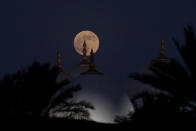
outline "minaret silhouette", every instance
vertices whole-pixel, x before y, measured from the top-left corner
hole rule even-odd
[[[164,39],[162,35],[161,39],[161,43],[160,56],[159,58],[162,59],[166,59],[165,54],[165,50]]]
[[[92,71],[90,72],[95,71],[96,71],[95,67],[94,58],[94,53],[92,48],[90,53],[90,55],[91,53],[90,58],[89,71]]]
[[[57,52],[57,64],[58,70],[58,74],[66,74],[64,75],[70,74],[68,72],[64,72],[62,68],[61,59],[61,53],[59,49]]]
[[[165,55],[165,50],[164,39],[162,35],[161,40],[160,52],[160,56],[153,61],[159,62],[157,61],[162,62],[169,62],[169,60]]]
[[[60,50],[58,50],[57,53],[57,66],[59,69],[59,71],[62,71],[61,56]]]
[[[90,54],[90,59],[89,68],[87,72],[80,73],[81,75],[90,74],[95,74],[102,75],[105,73],[99,72],[96,70],[96,66],[94,60],[94,53],[92,48]]]
[[[84,39],[83,48],[83,52],[82,59],[80,63],[80,65],[88,65],[88,61],[87,57],[86,53],[87,55],[87,46],[85,41]]]

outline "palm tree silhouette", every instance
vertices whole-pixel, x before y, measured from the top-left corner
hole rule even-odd
[[[130,112],[127,117],[120,116],[122,117],[117,117],[116,122],[117,122],[121,125],[128,127],[129,127],[133,130],[184,130],[190,130],[194,129],[193,127],[195,124],[195,120],[186,113],[179,110],[179,106],[183,105],[182,104],[181,101],[178,101],[171,96],[167,95],[163,93],[153,94],[149,94],[149,92],[141,92],[143,93],[139,94],[131,99],[134,106],[135,112]],[[138,100],[142,100],[142,105],[143,106],[137,104],[141,104]]]
[[[184,45],[180,45],[178,41],[174,39],[173,40],[180,53],[183,58],[186,67],[182,66],[177,60],[171,58],[169,62],[164,62],[160,61],[152,62],[149,68],[153,73],[134,73],[128,76],[143,83],[148,84],[155,88],[157,88],[165,92],[164,93],[154,94],[147,92],[143,92],[135,96],[131,100],[135,109],[135,113],[130,112],[127,117],[117,117],[116,122],[126,125],[128,125],[137,130],[144,127],[143,124],[148,125],[149,126],[144,128],[146,129],[160,130],[155,126],[159,125],[163,129],[167,130],[172,128],[177,129],[182,129],[191,130],[195,122],[196,106],[196,86],[195,82],[196,80],[195,75],[196,45],[196,41],[193,30],[190,26],[184,29],[186,42]],[[140,104],[140,106],[137,105]]]
[[[20,71],[13,75],[9,75],[5,76],[3,80],[0,81],[0,102],[3,108],[0,109],[2,116],[6,117],[10,116],[15,117],[29,117],[33,118],[48,117],[49,110],[44,111],[51,101],[51,100],[58,90],[62,89],[66,85],[70,83],[67,79],[60,82],[56,82],[58,74],[58,67],[52,67],[48,64],[43,64],[42,66],[39,62],[34,62],[28,69]],[[62,92],[61,95],[55,98],[50,106],[50,109],[58,104],[64,104],[64,108],[71,108],[79,106],[80,111],[76,112],[75,115],[89,117],[87,108],[93,109],[93,106],[86,102],[73,102],[75,101],[65,103],[66,99],[70,99],[73,98],[73,92],[80,90],[80,87],[71,87]]]
[[[81,89],[79,85],[77,85],[77,86],[69,88],[59,94],[59,93],[53,97],[52,98],[48,107],[46,110],[46,112],[49,112],[53,117],[56,113],[57,114],[61,113],[61,117],[68,119],[90,120],[90,114],[88,110],[89,109],[94,109],[93,105],[91,103],[84,101],[77,101],[72,99],[73,97],[73,92],[75,92]]]
[[[184,62],[186,65],[186,67],[182,66],[177,60],[173,59],[169,60],[171,61],[167,63],[159,62],[154,62],[151,64],[149,69],[153,72],[153,74],[139,73],[135,73],[130,75],[130,77],[136,80],[138,80],[146,84],[149,84],[156,88],[166,91],[172,95],[179,100],[180,100],[184,103],[186,102],[188,106],[189,106],[195,110],[195,106],[192,102],[196,101],[196,88],[195,79],[196,81],[195,73],[195,69],[196,51],[195,53],[196,47],[196,41],[193,30],[189,25],[188,27],[184,29],[186,42],[184,45],[180,45],[175,39],[173,39],[175,44],[183,58]],[[181,106],[185,106],[186,105],[182,104]]]

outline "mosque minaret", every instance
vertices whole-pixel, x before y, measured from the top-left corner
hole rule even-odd
[[[60,50],[58,50],[57,53],[57,66],[60,71],[62,71],[61,56]]]
[[[96,66],[94,60],[94,54],[93,49],[91,49],[90,58],[89,68],[88,71],[80,73],[82,75],[89,74],[93,74],[102,75],[105,74],[96,70]]]
[[[87,46],[85,40],[84,41],[83,45],[83,49],[82,53],[83,51],[82,59],[79,65],[80,66],[88,66],[88,61],[86,53],[87,55]]]
[[[58,74],[66,74],[64,75],[70,74],[68,72],[64,72],[62,67],[61,60],[61,53],[59,49],[57,52],[57,64],[58,70]]]
[[[162,35],[161,39],[161,43],[160,52],[159,58],[158,56],[155,60],[152,61],[155,62],[161,62],[168,63],[170,61],[165,55],[165,48],[164,39]]]

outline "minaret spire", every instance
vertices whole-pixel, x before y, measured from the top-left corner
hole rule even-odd
[[[90,74],[95,74],[102,75],[105,73],[99,72],[96,70],[96,66],[94,60],[94,54],[93,49],[91,49],[90,56],[90,60],[89,67],[88,71],[81,73],[81,75]]]
[[[57,53],[57,67],[58,67],[61,72],[62,70],[61,57],[61,55],[60,50],[58,50]]]
[[[61,53],[59,49],[57,52],[57,62],[58,72],[56,73],[61,74],[62,74],[66,75],[70,73],[66,72],[64,72],[62,67],[61,60]]]
[[[152,61],[155,62],[169,62],[169,60],[165,55],[165,50],[164,39],[162,35],[161,40],[160,52],[160,56],[154,60]]]
[[[85,39],[83,45],[83,49],[82,62],[81,60],[80,64],[85,65],[89,64],[88,63],[87,54],[87,47]]]
[[[95,67],[94,58],[94,54],[93,49],[91,49],[90,56],[89,70],[90,71],[96,71]]]
[[[161,59],[165,59],[166,57],[165,56],[165,52],[164,39],[162,35],[161,39],[161,43],[160,56]]]

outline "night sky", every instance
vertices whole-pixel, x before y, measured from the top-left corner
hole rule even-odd
[[[81,57],[75,51],[73,47],[73,40],[76,34],[83,30],[90,30],[94,32],[98,35],[100,42],[100,47],[95,56],[95,61],[100,70],[112,76],[114,80],[118,80],[119,85],[125,84],[128,78],[128,73],[137,72],[150,63],[150,61],[159,55],[160,41],[161,34],[165,37],[166,55],[169,57],[175,57],[181,59],[171,39],[173,37],[183,41],[184,37],[183,28],[188,24],[189,24],[196,28],[196,0],[109,0],[52,0],[11,0],[9,1],[0,2],[0,11],[1,13],[0,28],[1,37],[0,42],[0,77],[2,77],[8,73],[13,73],[22,68],[29,66],[32,62],[36,60],[42,63],[48,62],[53,65],[56,64],[56,57],[57,49],[60,49],[62,54],[62,63],[65,71],[69,71],[74,65],[79,63]]]

